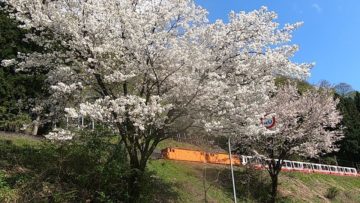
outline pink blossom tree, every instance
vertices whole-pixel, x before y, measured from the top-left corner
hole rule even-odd
[[[54,110],[65,110],[70,117],[86,116],[114,129],[128,153],[131,168],[135,171],[129,182],[129,192],[134,202],[139,195],[138,172],[144,172],[147,161],[159,142],[196,125],[209,129],[222,126],[234,126],[235,122],[256,122],[260,107],[269,100],[268,93],[274,90],[274,77],[279,74],[300,78],[308,76],[310,64],[295,64],[289,60],[299,48],[295,45],[289,45],[293,31],[302,23],[288,24],[282,28],[275,22],[276,14],[264,8],[248,13],[230,13],[228,24],[219,20],[214,23],[209,23],[206,16],[207,11],[198,6],[191,0],[55,0],[5,0],[8,10],[29,32],[25,40],[31,41],[44,48],[45,53],[19,54],[17,69],[48,68],[47,81],[51,87],[52,95],[45,103],[60,103]],[[53,132],[50,137],[57,137]],[[62,138],[66,133],[61,131]]]
[[[305,157],[312,157],[338,150],[336,144],[342,137],[342,131],[339,125],[342,117],[337,109],[338,100],[333,98],[333,91],[325,89],[310,89],[300,94],[295,84],[288,84],[280,87],[269,103],[266,105],[264,114],[275,117],[276,122],[273,128],[267,129],[260,124],[258,133],[254,134],[249,134],[240,138],[240,141],[250,145],[250,147],[262,163],[266,168],[271,178],[272,182],[271,201],[275,202],[277,192],[278,176],[282,168],[283,160],[288,159],[290,155],[296,154]]]

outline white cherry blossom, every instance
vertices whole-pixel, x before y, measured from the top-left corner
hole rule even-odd
[[[24,71],[35,68],[48,70],[48,80],[53,95],[46,101],[53,104],[51,112],[60,112],[67,108],[70,116],[83,115],[114,128],[119,135],[128,152],[132,168],[144,170],[147,160],[159,142],[194,125],[200,125],[210,131],[230,135],[236,135],[246,127],[254,125],[263,113],[263,105],[270,100],[268,94],[275,90],[274,79],[279,74],[297,78],[307,78],[311,64],[296,64],[289,59],[297,52],[298,46],[289,44],[294,31],[300,24],[287,25],[283,28],[275,22],[277,15],[264,7],[251,12],[230,13],[228,24],[219,20],[214,23],[209,23],[206,10],[198,6],[191,0],[55,0],[6,0],[13,17],[22,22],[22,27],[29,30],[25,40],[31,41],[44,48],[44,53],[20,54],[18,68]],[[256,132],[257,128],[248,128]]]

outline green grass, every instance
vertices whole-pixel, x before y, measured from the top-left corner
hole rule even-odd
[[[303,202],[323,202],[327,201],[336,202],[360,202],[360,177],[343,176],[339,176],[319,174],[307,174],[295,172],[288,173],[281,173],[281,182],[282,186],[280,187],[283,193],[287,194],[292,193],[294,197],[293,198],[294,201]],[[336,188],[339,192],[334,199],[330,200],[326,198],[328,191],[332,188]]]
[[[165,160],[160,159],[158,160],[150,160],[148,164],[148,169],[153,175],[150,183],[151,190],[154,194],[150,202],[188,202],[193,203],[204,202],[205,197],[203,181],[204,181],[204,171],[206,168],[206,187],[211,186],[206,195],[208,202],[232,202],[232,193],[230,173],[228,166],[195,163]],[[0,162],[0,202],[13,202],[17,200],[21,194],[19,186],[27,186],[32,187],[31,181],[35,181],[41,177],[47,166],[54,167],[49,172],[51,176],[52,171],[57,173],[59,169],[58,164],[60,160],[56,160],[59,155],[57,151],[48,151],[58,149],[50,147],[43,140],[30,137],[14,135],[0,135],[0,151],[6,153],[1,155],[3,158]],[[279,202],[337,202],[355,203],[360,202],[360,177],[354,177],[336,176],[317,174],[310,174],[283,172],[280,174],[279,197]],[[267,197],[269,188],[269,179],[266,171],[257,171],[249,169],[240,168],[236,168],[235,174],[238,200],[238,202],[264,202]],[[168,147],[178,147],[196,149],[202,148],[188,144],[169,139],[159,144],[157,149],[162,149]],[[335,197],[331,200],[326,198],[327,194],[331,190],[339,190]],[[65,190],[69,196],[76,194],[71,190]],[[38,190],[41,191],[43,186],[38,185]],[[74,173],[74,178],[82,175]],[[46,181],[41,184],[48,184]]]
[[[279,202],[292,202],[296,203],[307,202],[347,202],[351,203],[360,202],[360,177],[337,176],[318,174],[307,174],[295,172],[281,172],[280,176],[279,191]],[[204,165],[190,162],[184,162],[160,160],[154,160],[149,162],[149,169],[155,172],[163,180],[174,185],[175,190],[179,195],[179,200],[175,202],[203,202],[204,196],[202,172]],[[239,202],[263,202],[267,197],[270,182],[266,171],[248,171],[241,168],[235,172],[237,191]],[[209,180],[214,180],[217,172],[221,170],[224,176],[221,181],[217,182],[209,192],[208,195],[210,202],[231,202],[232,198],[231,183],[229,177],[229,172],[227,168],[221,167],[214,165],[208,165],[207,167],[212,168],[212,175],[209,175]],[[178,147],[194,149],[201,149],[190,144],[178,142],[174,140],[167,140],[159,145],[158,148],[162,149],[166,147]],[[326,194],[330,188],[337,188],[339,192],[334,199],[327,199]]]
[[[21,136],[14,134],[2,134],[0,131],[0,140],[2,140],[10,142],[15,145],[20,147],[28,145],[33,147],[37,146],[41,144],[43,140],[39,138],[40,139],[36,139],[33,137],[28,136],[24,135],[19,135]]]
[[[204,202],[204,191],[202,171],[205,166],[201,164],[197,164],[182,162],[177,162],[165,160],[153,160],[149,162],[148,168],[157,174],[157,176],[167,183],[173,185],[173,189],[178,193],[178,197],[177,202]],[[230,194],[217,184],[215,184],[208,190],[207,197],[209,202],[231,202],[231,194]],[[211,176],[207,181],[207,187],[214,181]]]
[[[12,135],[0,135],[0,202],[84,202],[89,199],[95,202],[102,202],[111,199],[121,200],[126,198],[125,191],[125,175],[128,168],[125,153],[116,145],[110,144],[109,139],[101,138],[84,139],[75,141],[70,143],[54,143],[29,137]]]
[[[291,176],[299,180],[300,180],[306,184],[309,185],[315,184],[317,182],[321,182],[325,183],[329,185],[336,186],[345,190],[350,190],[354,188],[359,188],[360,190],[360,179],[359,177],[347,176],[324,175],[325,174],[307,174],[295,172],[291,172],[293,173],[291,175],[287,174],[289,176]]]

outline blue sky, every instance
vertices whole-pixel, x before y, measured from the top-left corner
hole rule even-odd
[[[293,43],[300,45],[300,50],[296,55],[293,60],[299,62],[315,62],[316,66],[311,71],[312,76],[309,78],[309,82],[316,84],[321,80],[327,80],[334,84],[345,82],[351,85],[355,90],[360,90],[360,0],[196,0],[197,4],[205,8],[209,11],[209,18],[212,22],[219,18],[227,21],[228,13],[232,10],[237,11],[251,11],[259,8],[265,6],[278,14],[277,22],[282,24],[303,21],[305,24],[294,33]]]

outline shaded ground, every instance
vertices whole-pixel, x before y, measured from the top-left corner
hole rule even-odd
[[[0,202],[101,202],[123,202],[127,199],[126,178],[128,177],[129,171],[124,151],[116,144],[111,143],[113,137],[105,137],[89,139],[68,143],[53,143],[38,139],[34,139],[30,137],[11,135],[0,135]],[[173,187],[171,183],[166,183],[161,179],[157,178],[151,173],[147,172],[144,176],[144,182],[141,202],[171,202],[177,200],[177,193],[173,192]]]

